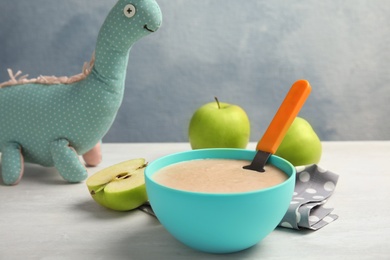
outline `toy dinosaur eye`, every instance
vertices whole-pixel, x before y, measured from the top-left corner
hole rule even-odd
[[[130,18],[134,16],[136,12],[136,10],[135,6],[131,4],[127,4],[124,8],[124,13],[126,17]]]

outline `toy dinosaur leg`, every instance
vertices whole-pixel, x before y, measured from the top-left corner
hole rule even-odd
[[[87,165],[88,166],[96,166],[102,161],[101,142],[99,142],[90,150],[83,155],[83,158]]]
[[[86,169],[79,159],[79,157],[76,152],[73,148],[69,146],[69,142],[64,139],[54,141],[51,145],[51,152],[54,163],[54,165],[57,169],[62,177],[66,180],[70,182],[80,182],[84,180],[89,176]]]
[[[24,161],[20,145],[16,143],[9,143],[3,147],[1,159],[2,163],[2,176],[4,184],[9,185],[14,185],[18,183],[23,176],[24,166]]]

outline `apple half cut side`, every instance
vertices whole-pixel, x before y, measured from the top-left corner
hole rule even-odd
[[[106,168],[94,174],[87,179],[86,184],[93,199],[99,204],[110,209],[121,211],[126,211],[134,209],[147,202],[148,198],[146,192],[144,173],[144,169],[146,166],[145,159],[140,158],[138,159],[134,159],[122,162]]]

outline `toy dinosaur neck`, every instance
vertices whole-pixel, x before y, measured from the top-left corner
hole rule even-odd
[[[115,7],[110,13],[107,17],[102,26],[99,32],[96,45],[95,54],[95,60],[94,69],[98,74],[104,81],[124,81],[125,79],[130,50],[135,41],[128,40],[126,45],[119,43],[119,39],[122,35],[118,32],[115,26],[115,22],[113,22],[113,18],[116,18]]]
[[[124,11],[125,2],[120,0],[111,10],[105,20],[99,32],[96,45],[95,54],[95,59],[94,71],[105,81],[118,81],[123,82],[125,79],[130,49],[137,40],[145,36],[144,30],[139,30],[139,24],[136,20],[125,18]]]
[[[98,45],[95,51],[95,60],[94,69],[97,73],[99,75],[100,79],[106,82],[124,82],[126,75],[126,73],[129,57],[131,46],[128,51],[124,53],[119,53],[114,50],[104,48]]]

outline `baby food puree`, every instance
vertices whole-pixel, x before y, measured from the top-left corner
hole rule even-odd
[[[156,182],[171,188],[196,192],[221,193],[228,193],[252,191],[267,188],[279,184],[285,181],[288,177],[283,171],[272,165],[264,165],[265,172],[259,172],[251,170],[243,169],[243,166],[247,165],[251,162],[244,160],[218,159],[202,159],[182,162],[170,165],[163,168],[156,172],[153,177]]]

